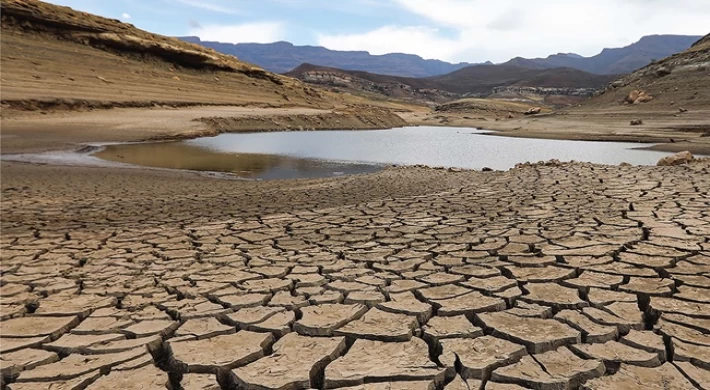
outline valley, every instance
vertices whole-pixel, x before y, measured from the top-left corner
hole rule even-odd
[[[363,94],[373,99],[387,99],[402,100],[421,105],[434,105],[468,97],[488,98],[503,100],[538,102],[552,106],[564,106],[578,103],[593,95],[594,91],[614,80],[615,76],[594,75],[569,68],[560,68],[540,70],[503,65],[480,65],[467,67],[449,74],[425,78],[412,78],[382,75],[363,72],[320,67],[309,64],[304,64],[285,74],[308,83],[329,87],[334,91],[342,90],[356,94]]]

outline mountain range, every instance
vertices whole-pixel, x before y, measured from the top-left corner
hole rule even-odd
[[[584,103],[585,107],[610,107],[621,105],[628,105],[634,107],[642,106],[645,112],[661,112],[665,110],[677,110],[676,117],[687,111],[706,110],[710,105],[710,66],[710,33],[700,39],[685,51],[658,60],[629,74],[623,76],[608,85],[595,96]],[[704,138],[710,135],[710,127],[706,121],[702,124],[685,127],[682,129],[702,134]],[[651,98],[643,101],[631,101],[630,97],[634,96],[634,91],[643,91],[646,96]]]
[[[416,55],[395,53],[382,55],[372,55],[365,51],[339,51],[313,46],[297,46],[287,42],[278,42],[266,44],[244,43],[237,44],[203,41],[198,37],[179,37],[184,41],[196,43],[223,53],[232,55],[276,73],[286,73],[305,63],[348,70],[362,71],[384,75],[408,77],[429,77],[447,74],[475,64],[465,62],[456,64],[432,59],[424,59]],[[504,64],[523,68],[544,69],[563,67],[571,68],[597,74],[627,74],[654,61],[687,49],[702,36],[666,35],[650,35],[642,38],[637,42],[625,47],[605,49],[595,56],[585,57],[572,53],[561,53],[542,58],[529,59],[518,57],[512,59]]]
[[[567,67],[582,70],[586,72],[600,74],[625,74],[630,73],[652,62],[683,51],[689,47],[703,36],[665,35],[643,36],[639,41],[623,48],[603,49],[601,53],[591,57],[583,57],[573,53],[562,53],[551,55],[545,58],[528,59],[517,57],[510,60],[506,64],[530,68],[544,68]]]
[[[469,96],[482,97],[492,96],[520,100],[526,100],[535,94],[536,98],[547,100],[554,99],[553,105],[561,105],[574,104],[591,95],[595,90],[603,87],[615,79],[615,75],[598,75],[571,68],[524,68],[513,65],[472,65],[444,75],[422,78],[418,78],[384,75],[360,71],[353,71],[308,64],[303,64],[286,74],[302,81],[354,93],[364,93],[370,96],[376,95],[428,104],[445,102]]]
[[[178,37],[185,41],[199,44],[225,54],[231,54],[244,61],[249,62],[276,73],[286,73],[305,63],[313,63],[321,66],[334,67],[349,70],[358,70],[381,74],[409,77],[424,77],[448,73],[473,64],[467,63],[454,64],[443,61],[431,59],[424,59],[418,55],[396,53],[381,55],[372,55],[365,51],[337,51],[315,46],[297,46],[287,42],[278,42],[266,44],[250,43],[231,44],[227,43],[203,41],[196,37]]]

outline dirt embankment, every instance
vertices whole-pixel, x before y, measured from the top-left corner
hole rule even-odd
[[[672,152],[688,150],[695,154],[710,155],[710,107],[709,109],[689,111],[677,116],[672,112],[637,111],[592,109],[527,116],[518,115],[510,120],[501,113],[472,112],[464,113],[409,113],[401,115],[412,125],[435,126],[472,127],[494,131],[493,135],[530,138],[647,143],[650,149]],[[631,126],[629,121],[643,117],[643,124],[639,126]]]
[[[313,114],[271,115],[267,116],[259,115],[250,115],[239,117],[204,117],[196,119],[206,124],[212,129],[218,132],[271,131],[296,130],[338,130],[361,129],[382,129],[406,126],[407,122],[397,115],[388,110],[376,109],[364,110],[335,111]]]
[[[7,0],[2,2],[2,25],[0,61],[2,66],[3,88],[2,101],[6,108],[32,109],[92,107],[98,108],[136,106],[146,106],[156,104],[187,105],[210,104],[266,104],[274,106],[310,106],[333,107],[338,100],[332,100],[320,91],[293,79],[270,73],[232,57],[199,46],[140,30],[131,25],[62,7],[37,1],[23,0]]]
[[[75,149],[88,142],[124,142],[191,138],[203,136],[210,136],[225,132],[266,131],[276,130],[377,129],[403,126],[407,124],[401,117],[387,110],[356,108],[352,109],[328,110],[295,107],[285,108],[218,106],[202,106],[178,108],[167,107],[145,108],[119,108],[107,110],[71,111],[52,111],[43,115],[36,112],[13,112],[2,120],[2,153],[23,153]]]

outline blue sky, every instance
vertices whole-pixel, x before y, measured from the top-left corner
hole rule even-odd
[[[131,23],[142,29],[169,36],[196,35],[205,40],[228,42],[269,42],[284,40],[299,44],[319,45],[338,50],[365,50],[375,54],[401,52],[450,61],[482,62],[488,60],[501,63],[515,56],[540,57],[559,52],[574,52],[587,56],[596,54],[604,48],[628,45],[646,34],[683,34],[706,35],[710,18],[710,1],[704,0],[373,0],[51,0],[54,3]]]

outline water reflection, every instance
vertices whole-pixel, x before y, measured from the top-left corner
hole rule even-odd
[[[480,134],[484,131],[467,128],[413,127],[388,130],[353,131],[282,132],[226,134],[177,142],[110,146],[95,156],[109,160],[154,167],[229,172],[245,177],[265,179],[307,177],[327,177],[339,174],[364,173],[376,171],[386,164],[439,166],[478,169],[485,167],[501,170],[512,168],[517,163],[557,159],[564,161],[572,160],[614,165],[625,162],[637,165],[653,165],[667,153],[655,151],[634,149],[642,145],[635,143],[575,141],[538,139],[512,138]]]
[[[255,179],[279,179],[327,177],[351,174],[375,172],[383,168],[378,164],[361,164],[341,163],[321,160],[297,158],[279,155],[241,153],[235,153],[210,149],[182,142],[170,142],[109,145],[93,155],[99,158],[110,161],[153,167],[202,171],[224,172],[231,173],[244,178]]]

